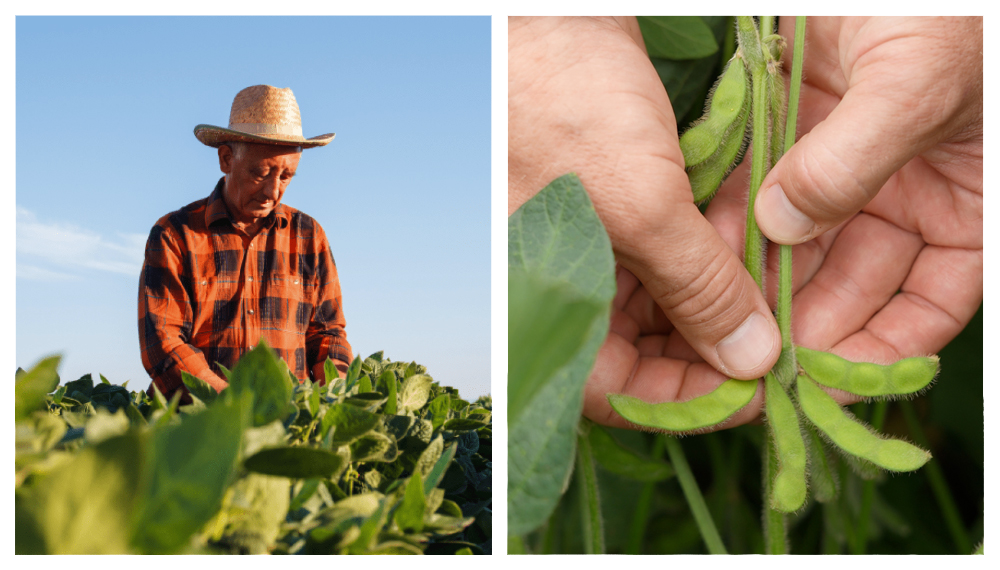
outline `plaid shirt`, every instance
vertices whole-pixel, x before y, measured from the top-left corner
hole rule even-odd
[[[235,229],[223,198],[224,177],[208,197],[160,218],[148,236],[138,298],[138,330],[143,364],[154,384],[168,398],[179,388],[189,399],[181,378],[181,370],[203,379],[222,374],[219,363],[229,369],[263,337],[300,380],[309,377],[313,366],[330,358],[346,367],[352,361],[352,350],[346,338],[340,286],[336,267],[324,232],[315,219],[280,203],[265,220],[264,228],[251,240]]]

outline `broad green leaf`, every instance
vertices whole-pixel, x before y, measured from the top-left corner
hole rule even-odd
[[[588,435],[594,457],[603,468],[613,473],[639,481],[654,482],[664,480],[674,475],[674,470],[669,463],[644,457],[620,444],[606,429],[599,425],[592,423]]]
[[[385,384],[387,396],[387,401],[384,408],[383,413],[387,415],[397,415],[397,380],[395,374],[391,371],[385,371],[381,376],[381,381]]]
[[[422,463],[426,456],[422,454],[421,459],[418,463],[418,467],[424,479],[424,490],[425,494],[430,494],[433,489],[439,485],[456,454],[457,446],[451,445],[443,450],[429,469],[424,469]],[[440,436],[436,441],[441,441]]]
[[[284,418],[290,405],[292,385],[285,371],[287,367],[262,340],[255,348],[241,358],[233,369],[229,389],[235,396],[248,391],[254,393],[253,426],[261,426],[274,420]]]
[[[236,481],[228,494],[221,514],[225,525],[222,535],[222,540],[242,552],[253,554],[267,554],[277,539],[289,508],[290,482],[287,478],[250,473]]]
[[[576,429],[582,409],[583,388],[608,329],[611,301],[615,292],[614,258],[609,239],[584,189],[575,175],[568,175],[555,180],[515,212],[508,220],[508,270],[532,273],[550,281],[560,280],[570,285],[579,296],[600,304],[604,308],[590,326],[581,348],[525,406],[517,421],[509,423],[508,478],[508,533],[525,534],[542,524],[553,511],[569,478],[575,455]],[[509,359],[529,357],[509,352]]]
[[[324,479],[334,477],[346,466],[343,457],[327,450],[315,448],[298,446],[300,447],[282,447],[263,449],[244,461],[244,467],[250,471],[263,474],[283,477],[304,479],[317,478]]]
[[[451,431],[465,431],[474,430],[488,425],[488,422],[472,418],[456,418],[447,421],[444,425],[444,429]]]
[[[303,507],[307,501],[315,495],[320,487],[321,479],[315,478],[311,478],[302,482],[301,487],[290,502],[289,511],[293,512]]]
[[[415,374],[404,381],[402,387],[399,402],[399,413],[405,413],[417,410],[423,407],[426,403],[430,394],[430,388],[433,381],[430,376],[423,374]]]
[[[131,432],[82,449],[70,459],[38,478],[31,486],[17,488],[15,495],[15,554],[122,554],[130,552],[128,541],[132,526],[131,517],[140,483],[142,441],[139,432]]]
[[[444,442],[443,437],[439,435],[422,451],[416,463],[414,470],[416,472],[420,472],[422,476],[429,480],[431,471],[442,455],[444,448]]]
[[[44,408],[46,395],[54,391],[58,385],[58,378],[56,371],[60,361],[60,356],[53,356],[43,360],[28,372],[17,378],[15,385],[15,422],[26,418],[31,412]]]
[[[111,382],[105,377],[101,374],[99,374],[102,384],[109,385],[111,385]]]
[[[364,553],[374,546],[374,542],[378,532],[382,527],[385,521],[388,509],[388,498],[383,497],[379,499],[378,506],[374,513],[366,519],[360,528],[360,533],[357,539],[350,547],[349,552],[353,554],[360,554]]]
[[[368,375],[364,375],[359,381],[358,388],[358,394],[364,393],[368,393],[372,392],[372,386],[370,377]]]
[[[310,414],[315,417],[319,414],[321,401],[321,387],[315,384],[310,391],[309,396],[307,401]]]
[[[132,543],[139,551],[154,554],[164,554],[174,552],[186,544],[192,535],[208,522],[221,507],[224,495],[233,477],[243,434],[250,422],[251,396],[228,397],[202,412],[184,417],[177,425],[158,426],[151,432],[144,476],[144,488],[132,527],[133,531]]]
[[[333,404],[328,409],[321,421],[321,433],[324,437],[330,428],[335,429],[331,441],[333,445],[346,444],[371,431],[379,424],[380,419],[379,415],[371,413],[352,405],[346,404]]]
[[[217,391],[205,381],[182,370],[182,381],[191,393],[191,395],[197,398],[206,404],[211,403],[217,396]]]
[[[711,28],[698,16],[639,16],[638,22],[648,54],[652,57],[678,60],[703,58],[717,52],[719,48]]]
[[[508,271],[508,422],[515,422],[531,399],[553,378],[556,372],[576,354],[587,337],[590,325],[602,314],[602,304],[577,296],[569,286],[543,280],[537,276],[516,271]]]
[[[398,448],[394,440],[383,434],[372,431],[356,439],[350,443],[351,462],[370,461],[394,461],[399,454]]]
[[[419,471],[411,476],[407,484],[403,500],[394,514],[394,518],[398,526],[405,532],[413,532],[418,533],[423,530],[424,513],[426,504],[422,481]]]
[[[442,394],[433,400],[428,407],[430,414],[430,418],[434,429],[439,428],[447,420],[450,409],[450,396],[447,394]]]

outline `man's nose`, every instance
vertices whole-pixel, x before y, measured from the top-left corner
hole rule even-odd
[[[279,198],[281,182],[278,177],[272,177],[265,182],[264,193],[267,198],[275,201]]]

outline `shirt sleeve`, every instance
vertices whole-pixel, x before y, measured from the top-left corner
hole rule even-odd
[[[315,229],[315,239],[318,250],[316,255],[317,295],[314,305],[314,310],[306,334],[306,345],[308,366],[307,370],[311,371],[316,364],[325,362],[327,358],[333,359],[338,368],[349,366],[353,358],[352,349],[346,338],[346,322],[343,312],[341,289],[336,266],[325,233],[317,223]]]
[[[193,325],[193,314],[190,296],[183,275],[183,250],[169,228],[159,223],[152,229],[146,245],[145,260],[140,278],[138,301],[138,329],[142,362],[157,388],[168,397],[178,390],[187,393],[180,374],[185,371],[207,382],[219,391],[226,386],[226,381],[211,370],[203,353],[190,343]]]

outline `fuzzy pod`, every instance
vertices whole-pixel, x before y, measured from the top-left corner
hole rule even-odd
[[[773,441],[778,464],[774,478],[770,500],[770,507],[783,513],[790,513],[798,510],[804,505],[807,493],[806,473],[807,453],[800,427],[797,411],[789,396],[774,375],[769,372],[765,378],[766,412],[770,436]]]
[[[890,365],[880,365],[862,362],[858,363],[849,361],[833,354],[796,346],[797,363],[814,380],[825,386],[841,390],[865,397],[882,397],[913,394],[925,388],[933,381],[939,370],[939,358],[935,356],[907,358]]]
[[[828,453],[822,440],[814,427],[806,421],[804,426],[806,433],[806,439],[810,462],[809,477],[813,497],[820,503],[827,503],[837,498],[839,485],[833,456]]]
[[[924,465],[932,457],[929,452],[902,440],[884,438],[855,419],[817,384],[807,376],[801,374],[797,379],[798,400],[802,410],[808,419],[835,445],[845,453],[871,463],[886,470],[898,472],[914,471]]]
[[[700,120],[680,137],[680,146],[685,159],[685,168],[689,168],[707,161],[727,146],[727,140],[739,134],[738,138],[742,141],[745,128],[751,99],[749,77],[740,51],[737,51],[727,64],[722,74],[716,83],[709,98],[705,113]],[[743,126],[739,125],[742,118]],[[733,153],[734,160],[737,153]],[[730,167],[731,163],[724,166]]]
[[[648,403],[634,397],[621,394],[608,394],[607,398],[612,408],[624,418],[636,425],[676,432],[693,431],[717,425],[725,421],[749,403],[756,393],[758,382],[729,379],[711,393],[683,402]]]

